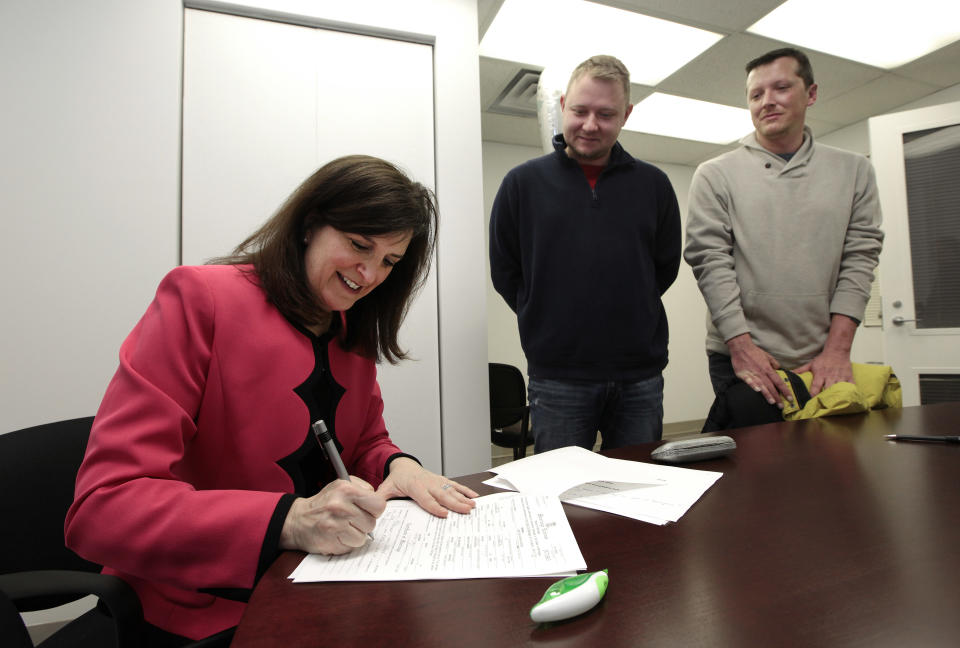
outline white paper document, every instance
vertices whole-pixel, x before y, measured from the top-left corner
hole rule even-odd
[[[566,575],[587,567],[559,501],[555,496],[500,493],[475,499],[476,507],[467,515],[450,512],[447,518],[434,517],[409,500],[391,500],[377,522],[373,540],[362,547],[340,556],[308,555],[289,577],[295,582],[341,581],[377,581]]]
[[[660,525],[676,521],[721,477],[722,473],[608,458],[585,449],[573,446],[543,453],[508,463],[493,469],[497,476],[483,483],[525,493],[555,494],[563,502],[604,511]]]
[[[523,493],[559,495],[573,487],[601,479],[618,482],[653,485],[663,484],[662,478],[638,469],[642,464],[632,461],[612,459],[577,446],[570,446],[530,456],[490,469],[511,483],[512,489]]]

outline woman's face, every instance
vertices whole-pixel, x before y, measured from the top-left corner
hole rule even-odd
[[[386,279],[393,267],[404,255],[412,236],[412,232],[404,231],[382,235],[370,236],[341,231],[327,225],[308,232],[305,259],[307,281],[314,293],[325,307],[331,311],[346,311]]]

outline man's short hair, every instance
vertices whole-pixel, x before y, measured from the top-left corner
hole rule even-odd
[[[623,87],[626,104],[630,104],[630,88],[629,71],[621,61],[615,57],[607,55],[595,55],[580,63],[573,71],[569,80],[567,88],[568,94],[571,85],[582,76],[587,75],[593,78],[609,81],[619,82]]]
[[[797,68],[796,73],[804,82],[806,89],[814,84],[814,77],[812,67],[806,54],[798,49],[788,47],[773,50],[748,62],[745,68],[748,74],[757,67],[769,64],[778,59],[784,57],[789,57],[794,59],[797,64]]]

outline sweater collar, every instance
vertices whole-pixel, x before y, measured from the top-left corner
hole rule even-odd
[[[774,158],[784,165],[784,168],[789,167],[793,168],[807,164],[813,153],[814,143],[814,137],[812,131],[809,126],[804,125],[803,134],[803,140],[800,147],[789,161],[784,161],[782,157],[766,149],[757,141],[755,132],[751,132],[739,141],[747,148],[756,151]]]

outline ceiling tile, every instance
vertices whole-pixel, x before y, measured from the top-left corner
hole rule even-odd
[[[630,91],[630,104],[636,104],[642,100],[655,92],[655,88],[648,86],[636,84],[631,84]]]
[[[787,43],[749,34],[734,34],[722,40],[658,85],[658,90],[674,94],[741,107],[746,106],[745,84],[746,78],[745,65],[751,60],[769,51],[787,46]],[[867,83],[883,74],[883,70],[818,52],[808,52],[815,78],[821,93],[835,96],[840,88],[844,92]]]
[[[818,87],[818,101],[826,101],[864,86],[886,74],[884,70],[857,62],[814,51],[807,51],[813,69],[815,81]]]
[[[477,0],[478,34],[478,42],[482,40],[483,36],[495,17],[504,0]]]
[[[631,85],[631,102],[636,103],[655,91],[745,108],[745,63],[768,51],[789,45],[783,42],[743,32],[761,17],[781,4],[783,0],[736,0],[732,2],[700,0],[591,0],[604,4],[727,34],[723,39],[655,87],[635,84]],[[868,117],[887,112],[943,89],[960,85],[960,45],[959,41],[890,72],[816,51],[808,50],[818,86],[818,101],[808,113],[807,122],[818,136],[844,129]],[[537,119],[488,114],[487,109],[521,67],[533,67],[520,63],[480,57],[480,78],[483,137],[492,141],[541,147]],[[623,131],[621,140],[629,151],[641,158],[679,164],[696,164],[730,148],[687,140]],[[503,0],[478,0],[478,15],[481,20],[492,19]]]
[[[805,121],[805,124],[811,128],[815,136],[819,136],[824,135],[838,129],[846,124],[845,122],[832,122],[821,118],[816,113],[816,109],[819,103],[814,105],[814,108],[808,109]]]
[[[742,66],[749,60],[777,46],[775,41],[750,35],[734,34],[722,40],[659,84],[658,89],[664,92],[739,107],[745,107],[745,74]]]
[[[542,148],[540,139],[538,119],[529,117],[516,117],[483,111],[481,115],[481,135],[483,140]]]
[[[847,124],[886,112],[937,91],[938,87],[902,77],[892,73],[888,73],[852,91],[831,98],[827,97],[819,98],[816,104],[809,109],[809,115],[839,124]]]
[[[941,87],[946,87],[960,83],[960,40],[952,44],[940,49],[892,71],[896,74]]]
[[[656,162],[692,165],[703,159],[707,159],[729,148],[725,146],[690,140],[626,131],[622,131],[619,140],[623,147],[634,157],[656,163]]]
[[[723,32],[742,31],[751,25],[781,4],[785,0],[737,0],[733,2],[720,0],[592,0],[598,3],[639,12],[656,17],[675,21],[706,29]]]

